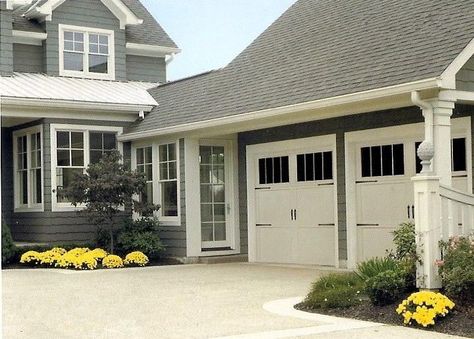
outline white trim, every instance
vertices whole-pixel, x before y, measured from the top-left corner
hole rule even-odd
[[[155,212],[154,216],[158,218],[161,227],[174,226],[172,227],[181,226],[181,192],[180,185],[181,187],[180,166],[180,152],[179,139],[170,139],[166,140],[162,139],[163,140],[136,142],[132,143],[131,148],[131,169],[136,171],[137,167],[136,159],[137,161],[136,153],[137,149],[141,148],[152,147],[152,162],[153,184],[153,204],[161,204],[161,187],[159,177],[159,145],[175,144],[176,149],[177,181],[177,201],[178,215],[175,217],[166,217],[162,216],[162,211]],[[133,218],[139,218],[138,214],[134,212],[133,214]]]
[[[51,206],[53,212],[76,211],[83,209],[80,206],[76,207],[69,203],[58,203],[57,200],[56,190],[57,184],[56,179],[57,157],[56,144],[57,146],[56,133],[57,130],[74,131],[80,131],[84,132],[84,168],[86,169],[89,164],[89,154],[90,150],[89,143],[89,132],[92,131],[115,132],[119,135],[123,132],[123,127],[112,127],[108,126],[86,125],[61,124],[51,124],[50,127],[51,161]],[[118,151],[123,155],[123,144],[117,140]]]
[[[411,175],[416,173],[415,154],[415,148],[406,149],[406,145],[415,143],[424,139],[424,123],[416,123],[348,132],[345,133],[345,149],[346,203],[346,220],[348,255],[347,265],[350,270],[356,267],[358,258],[357,237],[357,214],[356,181],[361,180],[370,180],[374,178],[361,178],[360,161],[360,147],[371,145],[373,144],[404,143],[405,169],[404,175],[389,177],[376,177],[377,181],[390,182],[410,181]],[[451,120],[452,138],[461,137],[466,137],[466,149],[467,183],[468,189],[472,190],[472,180],[471,117],[459,117]]]
[[[120,20],[120,28],[125,30],[125,26],[130,25],[138,25],[143,23],[143,20],[138,18],[122,1],[118,0],[101,0],[104,5]],[[50,0],[40,6],[35,6],[29,9],[24,15],[28,18],[33,18],[44,19],[51,22],[53,12],[56,8],[67,0]]]
[[[13,175],[14,197],[14,213],[27,212],[44,212],[44,199],[45,195],[44,184],[44,150],[43,129],[43,125],[37,125],[24,129],[15,131],[12,133],[13,143],[13,148],[12,152],[13,156]],[[33,204],[30,202],[32,197],[31,184],[31,171],[30,167],[31,161],[31,135],[35,134],[40,132],[41,146],[41,184],[42,196],[41,203],[37,204]],[[19,204],[19,186],[17,174],[18,165],[17,164],[17,137],[27,136],[27,180],[28,204],[25,206]]]
[[[441,78],[443,83],[443,87],[449,89],[456,89],[456,75],[458,72],[465,64],[471,57],[474,53],[474,39],[472,39],[462,51],[446,69],[441,75]]]
[[[12,33],[13,43],[20,44],[26,44],[31,45],[42,46],[43,41],[47,39],[47,33],[33,32],[17,30],[12,30]]]
[[[143,56],[154,57],[163,57],[180,53],[181,49],[177,48],[161,46],[142,44],[126,42],[126,54],[131,55]]]
[[[94,79],[115,80],[115,44],[114,31],[96,28],[59,24],[58,27],[59,73],[62,76],[86,78]],[[64,69],[64,31],[80,32],[84,34],[83,49],[83,65],[84,71],[73,71]],[[89,34],[93,34],[108,35],[108,64],[107,68],[108,72],[107,74],[89,72]]]
[[[474,103],[474,92],[469,91],[451,90],[443,90],[439,92],[439,100],[454,102]]]
[[[259,156],[279,155],[298,152],[303,152],[315,149],[321,149],[326,148],[331,150],[333,155],[333,170],[334,196],[334,213],[335,259],[334,266],[339,268],[339,250],[338,241],[339,237],[338,230],[337,169],[337,155],[336,134],[325,135],[306,138],[294,139],[258,144],[246,146],[247,187],[248,247],[249,262],[257,262],[257,256],[256,228],[255,203],[255,187],[259,186],[256,177],[257,170],[256,165],[256,161]],[[295,171],[290,172],[290,183],[296,179]],[[297,186],[294,181],[292,185]],[[306,184],[297,184],[302,186]],[[291,158],[290,160],[290,168],[291,166]]]
[[[108,103],[65,100],[46,99],[34,98],[24,98],[8,97],[2,96],[0,99],[2,105],[20,106],[43,107],[74,109],[89,109],[95,111],[107,111],[109,112],[114,111],[128,113],[134,113],[136,118],[136,114],[141,111],[150,112],[154,106],[147,105],[125,104]]]
[[[429,78],[431,79],[422,80],[409,83],[381,88],[334,97],[292,105],[268,109],[235,115],[198,122],[193,122],[170,127],[153,129],[148,131],[136,132],[122,135],[120,141],[128,141],[157,136],[163,136],[169,134],[187,132],[199,129],[218,127],[225,125],[236,124],[248,121],[254,121],[258,119],[271,118],[275,118],[297,112],[321,109],[336,106],[347,105],[363,101],[377,99],[385,97],[410,93],[415,90],[425,90],[429,89],[440,88],[442,84],[439,78]]]

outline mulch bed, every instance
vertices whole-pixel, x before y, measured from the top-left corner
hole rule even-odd
[[[374,306],[368,301],[363,301],[361,304],[347,308],[342,309],[307,309],[301,304],[294,305],[296,309],[308,312],[340,317],[350,318],[394,325],[403,326],[402,317],[395,312],[397,304],[385,306]],[[452,335],[462,336],[470,338],[474,338],[474,306],[465,307],[458,305],[444,318],[439,319],[433,327],[425,328],[411,325],[410,327],[425,330],[439,332]]]

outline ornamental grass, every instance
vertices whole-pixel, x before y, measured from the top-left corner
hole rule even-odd
[[[429,291],[421,291],[412,294],[406,299],[397,307],[396,312],[402,316],[405,324],[411,325],[413,322],[424,327],[435,325],[435,321],[440,318],[444,317],[454,308],[455,304],[447,297],[440,293]]]

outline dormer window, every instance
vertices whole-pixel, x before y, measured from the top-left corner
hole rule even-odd
[[[106,30],[64,25],[59,25],[59,47],[60,75],[65,76],[115,80],[114,59],[114,35],[113,31]]]

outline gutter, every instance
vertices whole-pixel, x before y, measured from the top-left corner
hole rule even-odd
[[[431,104],[427,101],[422,100],[418,91],[413,91],[411,94],[411,99],[414,104],[422,109],[422,113],[425,119],[425,141],[426,141],[432,144],[433,142],[433,108]]]
[[[115,103],[93,102],[88,102],[69,100],[59,100],[43,99],[27,98],[5,97],[0,97],[0,102],[2,105],[21,106],[30,106],[35,107],[39,106],[44,107],[62,108],[71,109],[90,109],[95,111],[99,110],[108,111],[119,111],[127,113],[144,111],[145,112],[149,112],[157,105],[145,104],[125,104]]]
[[[409,93],[416,91],[425,90],[442,87],[440,78],[432,78],[404,84],[397,85],[355,93],[349,94],[286,106],[262,110],[203,121],[189,123],[163,128],[158,128],[146,131],[134,132],[122,135],[118,137],[118,141],[131,141],[140,139],[167,135],[171,134],[187,132],[200,129],[209,128],[255,120],[265,118],[278,117],[302,111],[318,109],[376,99],[397,95]]]

